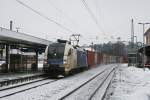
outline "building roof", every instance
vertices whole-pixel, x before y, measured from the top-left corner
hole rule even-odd
[[[150,45],[146,45],[146,46],[139,48],[138,51],[139,53],[143,53],[143,49],[144,50],[146,55],[149,56],[150,56]]]
[[[0,43],[6,43],[11,44],[15,43],[13,44],[17,43],[33,46],[38,46],[45,47],[47,45],[52,43],[53,42],[43,39],[37,37],[22,33],[13,31],[0,27]]]
[[[21,47],[21,50],[25,52],[30,52],[36,50],[43,52],[45,51],[46,46],[52,43],[53,42],[43,39],[37,37],[22,33],[13,31],[0,27],[0,44],[7,44],[11,45],[11,48],[16,48],[16,49]]]

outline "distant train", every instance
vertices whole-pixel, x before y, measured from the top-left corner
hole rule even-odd
[[[89,68],[90,66],[94,66],[100,63],[100,57],[101,55],[97,53],[93,54],[95,53],[91,51],[86,51],[86,50],[79,47],[76,47],[72,46],[70,42],[63,40],[58,40],[58,42],[57,43],[53,43],[48,46],[47,47],[45,51],[44,64],[43,69],[45,73],[52,75],[59,75],[59,74],[63,75],[67,75],[71,73],[72,73],[77,70],[81,70]]]

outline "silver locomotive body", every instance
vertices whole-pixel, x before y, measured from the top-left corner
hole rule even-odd
[[[87,68],[88,64],[87,66],[87,54],[85,50],[78,47],[74,47],[68,42],[66,41],[64,42],[65,41],[51,44],[48,46],[47,47],[45,51],[44,68],[43,66],[44,72],[48,73],[46,74],[55,75],[59,75],[59,74],[63,75],[67,75],[78,69],[82,69]]]

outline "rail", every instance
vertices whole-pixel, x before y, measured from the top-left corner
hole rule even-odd
[[[35,88],[48,84],[58,81],[54,79],[55,80],[44,79],[43,80],[32,82],[25,84],[20,85],[10,88],[5,89],[0,91],[0,98],[8,97],[9,96],[19,93],[29,90]],[[20,88],[21,87],[23,88]]]
[[[6,79],[4,79],[1,81],[0,82],[0,88],[4,87],[5,86],[13,85],[19,83],[21,83],[33,80],[40,78],[38,77],[42,77],[46,74],[35,74],[37,75],[25,76],[20,76],[13,78],[8,79],[10,78]]]
[[[68,97],[77,91],[81,88],[85,86],[87,85],[85,84],[87,84],[98,77],[99,76],[103,73],[109,70],[107,69],[105,69],[105,70],[99,73],[93,77],[82,84],[68,93],[60,98],[58,99],[61,100],[67,99],[67,97]],[[104,84],[108,77],[114,72],[115,68],[112,68],[110,72],[109,72],[107,76],[104,75],[104,79],[105,78],[103,81],[98,87],[91,95],[89,98],[89,100],[93,99],[92,98],[102,85],[103,84]]]

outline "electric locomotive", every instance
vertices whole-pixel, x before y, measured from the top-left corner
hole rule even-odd
[[[73,70],[81,68],[87,67],[87,60],[86,51],[83,50],[78,48],[71,45],[71,43],[65,40],[59,40],[59,38],[57,43],[53,43],[48,46],[47,47],[45,51],[44,64],[43,68],[45,73],[49,74],[53,76],[56,76],[60,74],[62,75],[66,75],[70,74]]]

